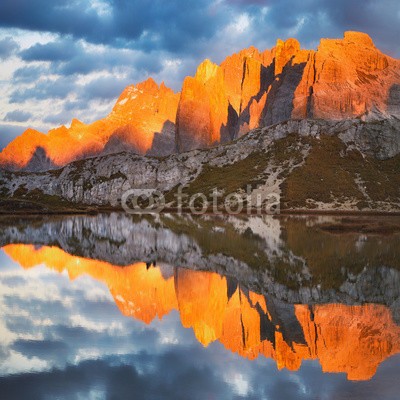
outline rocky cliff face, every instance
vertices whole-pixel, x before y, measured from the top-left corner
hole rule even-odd
[[[177,116],[177,143],[179,151],[185,151],[210,146],[222,142],[228,142],[259,126],[261,122],[261,113],[264,106],[266,97],[263,95],[273,74],[267,67],[272,63],[272,55],[270,51],[260,53],[256,48],[251,47],[229,57],[219,67],[208,60],[204,61],[199,67],[194,78],[189,77],[184,80]]]
[[[6,147],[0,155],[0,165],[15,169],[44,170],[54,166],[61,166],[71,161],[93,155],[122,151],[132,151],[138,154],[165,155],[176,152],[208,147],[233,140],[260,126],[268,126],[291,119],[318,118],[329,120],[340,120],[370,115],[379,117],[400,116],[400,61],[385,55],[377,49],[368,35],[357,32],[346,32],[343,39],[322,39],[317,50],[303,50],[297,40],[278,41],[273,49],[262,52],[252,47],[228,57],[218,66],[207,60],[200,65],[194,77],[188,77],[184,80],[181,94],[176,94],[162,84],[158,86],[150,79],[138,85],[127,87],[121,95],[110,115],[90,125],[74,120],[69,128],[62,127],[52,130],[46,135],[29,129]]]
[[[176,207],[175,195],[179,185],[186,185],[183,206],[188,206],[191,194],[202,193],[207,197],[217,188],[220,192],[219,206],[223,206],[227,196],[234,194],[239,195],[243,202],[253,207],[258,197],[263,201],[275,194],[280,200],[281,209],[376,210],[396,211],[400,209],[399,176],[398,172],[400,145],[400,121],[394,117],[377,121],[347,120],[339,122],[318,120],[292,120],[266,128],[255,130],[232,143],[217,146],[207,150],[197,150],[173,155],[160,159],[124,153],[112,154],[71,163],[62,169],[41,173],[2,172],[0,178],[0,191],[3,210],[7,210],[7,203],[14,210],[19,207],[47,211],[68,205],[73,208],[80,206],[102,206],[121,208],[121,198],[128,189],[157,189],[164,193],[169,207]]]
[[[229,133],[221,127],[227,122],[228,116],[228,100],[224,90],[223,79],[223,72],[221,68],[210,61],[206,59],[199,67],[194,78],[188,77],[184,81],[177,114],[177,143],[180,151],[184,151],[199,148],[203,148],[220,142],[222,137],[228,137]]]
[[[174,143],[175,121],[179,95],[168,88],[162,83],[159,87],[151,78],[146,81],[135,86],[130,86],[126,88],[119,98],[111,113],[107,118],[111,123],[118,127],[109,138],[104,150],[106,152],[119,152],[121,149],[134,151],[138,154],[145,154],[152,152],[158,155],[172,154],[171,147],[174,148]],[[166,137],[165,142],[165,149],[160,149],[157,152],[157,137]],[[119,148],[117,144],[123,144]]]
[[[216,140],[221,141],[232,140],[261,125],[269,126],[293,118],[320,118],[328,120],[339,120],[357,117],[373,112],[400,116],[399,97],[400,62],[383,54],[376,48],[368,35],[356,32],[346,32],[343,39],[322,39],[317,51],[302,50],[298,41],[292,38],[285,42],[278,40],[276,47],[261,54],[257,49],[251,48],[227,58],[220,67],[214,66],[213,70],[215,74],[210,82],[210,75],[203,74],[204,64],[200,66],[195,78],[187,78],[182,90],[178,120],[182,119],[183,123],[178,123],[177,135],[179,148],[184,150],[213,145]],[[202,94],[193,103],[187,104],[186,98],[194,91]],[[202,109],[201,114],[192,121],[189,116],[193,113],[193,108]],[[201,124],[209,119],[209,123]]]

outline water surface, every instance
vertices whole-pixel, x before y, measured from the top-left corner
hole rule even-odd
[[[400,391],[400,237],[396,219],[339,217],[253,217],[131,216],[116,213],[93,216],[2,218],[0,244],[0,392],[3,399],[126,399],[130,398],[219,399],[243,398],[256,399],[397,399]]]

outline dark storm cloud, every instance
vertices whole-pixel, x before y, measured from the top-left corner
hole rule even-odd
[[[45,315],[46,313],[51,316],[54,315],[59,315],[66,311],[66,308],[61,299],[56,301],[49,302],[45,300],[39,299],[17,299],[10,297],[6,297],[4,301],[6,305],[11,307],[17,304],[19,308],[24,310],[31,315],[36,315],[41,314]],[[13,322],[18,320],[19,317],[14,318],[12,317],[7,320],[7,325],[15,323]]]
[[[58,360],[61,358],[66,358],[69,353],[69,349],[66,343],[61,341],[53,340],[17,340],[12,344],[12,349],[24,355],[28,358],[38,357],[39,358],[48,360]]]
[[[62,41],[57,41],[44,44],[39,43],[21,52],[20,53],[20,57],[25,61],[65,61],[71,59],[76,53],[78,47],[73,41],[69,40]]]
[[[95,99],[101,99],[108,100],[117,98],[124,88],[132,82],[128,79],[119,79],[112,77],[100,77],[102,78],[95,79],[82,87],[81,86],[79,98],[88,100]]]
[[[151,399],[158,398],[179,400],[187,399],[189,395],[191,399],[217,398],[222,400],[232,398],[231,388],[222,381],[218,380],[210,367],[194,367],[185,353],[176,358],[177,364],[170,364],[170,354],[159,357],[140,355],[132,355],[129,364],[122,364],[116,359],[85,361],[75,366],[69,366],[63,370],[54,370],[47,372],[17,375],[7,378],[0,378],[0,390],[10,400],[24,398],[28,395],[31,400],[46,398],[66,398],[89,397],[91,390],[97,389],[102,398],[115,399],[126,399],[139,397],[143,399]],[[139,372],[144,363],[155,365],[153,369],[144,374]],[[169,369],[164,369],[165,365]]]
[[[86,300],[80,305],[80,312],[84,315],[90,315],[92,320],[97,320],[95,319],[101,320],[106,315],[110,316],[115,314],[119,310],[114,302],[103,300]],[[85,294],[83,291],[80,295],[84,298]]]
[[[61,0],[50,2],[43,0],[4,0],[0,4],[0,26],[27,29],[37,31],[58,33],[84,39],[89,42],[111,44],[115,46],[124,46],[128,43],[136,43],[135,47],[152,48],[161,48],[176,52],[188,49],[193,41],[211,37],[225,20],[226,16],[209,12],[210,0],[171,0],[167,2],[163,0],[154,0],[150,3],[146,0],[111,0],[106,3],[109,12],[102,14],[97,12],[91,5],[90,1],[72,2],[68,0]]]
[[[36,81],[41,76],[45,74],[48,70],[46,67],[42,66],[41,67],[37,66],[25,66],[15,70],[13,73],[12,81],[14,84],[29,83]]]
[[[25,122],[29,120],[32,116],[32,114],[31,113],[20,110],[13,110],[15,111],[8,112],[5,117],[4,120],[4,121],[13,122]]]
[[[10,37],[3,38],[5,39],[0,40],[0,60],[4,60],[8,58],[12,55],[19,49],[19,45]]]
[[[82,100],[79,100],[75,101],[66,101],[63,106],[63,110],[69,112],[67,111],[72,111],[74,110],[83,108],[86,104],[87,102]]]
[[[94,9],[82,9],[82,2],[76,2],[72,3],[68,0],[57,0],[50,2],[46,0],[3,0],[0,4],[0,22],[1,26],[10,28],[14,27],[36,31],[46,31],[67,34],[71,33],[77,36],[84,34],[90,34],[90,31],[95,32],[94,27],[99,26],[100,19]]]
[[[20,57],[26,62],[30,62],[34,61],[38,62],[42,61],[51,63],[47,70],[48,73],[66,76],[75,74],[86,75],[96,71],[106,71],[110,72],[116,69],[126,68],[130,70],[130,75],[143,73],[156,74],[162,70],[162,53],[158,52],[147,53],[106,47],[101,49],[89,50],[85,47],[81,41],[76,42],[71,37],[59,39],[45,44],[36,44],[20,53]],[[23,67],[14,72],[14,81],[19,81],[26,82],[39,74],[44,74],[46,70],[45,66],[39,67]]]
[[[157,53],[146,54],[141,52],[136,54],[130,51],[126,51],[109,48],[100,52],[96,51],[88,51],[82,47],[76,47],[74,54],[65,62],[53,62],[52,67],[52,72],[64,75],[80,74],[84,75],[92,72],[105,70],[110,71],[124,67],[128,68],[136,72],[143,72],[156,74],[162,70],[161,54]]]
[[[63,110],[69,111],[86,108],[91,100],[105,101],[114,99],[118,97],[124,88],[132,82],[130,78],[115,78],[110,76],[108,77],[102,77],[94,79],[86,84],[79,85],[75,83],[73,78],[69,77],[61,77],[55,80],[44,80],[39,82],[33,87],[18,89],[12,92],[10,96],[10,103],[23,103],[28,100],[37,100],[64,99],[70,94],[75,93],[79,100],[67,102]],[[43,119],[44,122],[53,124],[66,123],[71,120],[72,114],[61,114],[49,115]]]
[[[270,47],[278,37],[297,36],[305,47],[315,45],[321,37],[341,37],[345,29],[361,30],[371,34],[379,46],[396,54],[400,53],[398,38],[400,31],[400,8],[397,0],[386,0],[379,2],[372,0],[355,0],[350,2],[346,0],[308,0],[301,2],[294,0],[268,1],[256,0],[227,0],[216,3],[210,0],[190,1],[173,0],[168,2],[157,0],[151,2],[140,0],[133,1],[115,0],[107,2],[106,13],[98,13],[88,0],[72,3],[66,0],[60,0],[56,2],[19,0],[17,8],[14,1],[7,0],[0,3],[0,27],[16,27],[59,34],[62,39],[46,44],[37,44],[21,52],[20,56],[26,61],[52,61],[54,71],[63,75],[76,74],[87,74],[96,70],[111,69],[119,65],[131,65],[132,69],[144,70],[148,73],[157,73],[161,70],[160,58],[155,51],[161,51],[186,57],[213,57],[212,40],[241,13],[245,12],[253,18],[254,29],[250,28],[251,35],[259,48]],[[89,52],[78,39],[108,46],[103,53]],[[151,53],[149,58],[137,58],[116,49],[129,48]],[[243,43],[238,41],[237,50],[248,44],[243,37]],[[261,14],[263,8],[268,11]]]
[[[25,88],[18,88],[11,93],[9,99],[9,103],[23,103],[29,99],[39,100],[54,99],[62,99],[66,97],[74,88],[75,83],[73,78],[64,77],[60,77],[54,80],[50,79],[41,80],[34,85],[36,86]]]
[[[282,0],[278,2],[266,1],[254,1],[250,2],[237,0],[225,2],[239,9],[245,9],[257,19],[260,7],[253,6],[267,6],[267,13],[260,19],[261,26],[268,27],[269,32],[283,37],[294,36],[300,40],[305,46],[318,42],[321,37],[342,37],[343,32],[347,30],[356,30],[365,32],[371,35],[378,46],[384,50],[391,50],[392,54],[400,55],[400,48],[398,38],[400,34],[400,8],[398,0],[386,0],[378,2],[374,0],[355,0],[351,1],[343,0],[309,0],[300,2],[293,0]],[[292,29],[296,31],[291,33]]]
[[[400,3],[396,0],[387,0],[378,2],[374,0],[358,1],[352,1],[338,0],[334,4],[324,0],[334,26],[338,26],[340,30],[346,30],[350,29],[363,31],[369,33],[375,41],[378,47],[385,51],[389,52],[393,55],[400,56],[400,43],[398,39],[400,34]]]
[[[370,400],[376,399],[378,392],[382,399],[396,399],[398,388],[394,363],[388,368],[382,367],[382,373],[368,382],[350,382],[341,374],[322,374],[319,368],[306,368],[306,371],[290,372],[286,370],[278,371],[268,363],[238,359],[238,371],[242,369],[248,374],[250,387],[247,393],[237,394],[234,385],[222,380],[220,365],[215,365],[210,358],[204,357],[205,349],[180,347],[173,347],[164,353],[154,354],[144,352],[122,356],[110,356],[95,360],[82,361],[76,365],[68,365],[64,368],[40,372],[23,373],[0,378],[0,390],[9,400],[27,398],[33,399],[52,398],[68,398],[89,397],[90,392],[96,389],[100,398],[117,399],[126,399],[131,398],[152,399],[157,398],[182,400],[187,398],[196,399],[213,398],[222,399],[256,399],[265,398],[289,400],[324,398],[328,400],[343,398]]]

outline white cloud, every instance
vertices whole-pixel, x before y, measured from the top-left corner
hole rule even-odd
[[[110,323],[104,323],[97,321],[90,320],[87,316],[84,316],[80,314],[74,314],[69,317],[70,322],[70,326],[75,327],[81,327],[86,329],[86,330],[98,332],[106,332],[112,335],[118,334],[119,332],[123,331],[123,324],[114,322]]]
[[[112,8],[111,7],[107,2],[100,0],[92,0],[90,4],[91,8],[92,8],[96,11],[99,16],[108,16],[112,12]]]
[[[11,350],[8,355],[7,359],[0,362],[0,374],[2,375],[19,373],[41,371],[46,370],[50,367],[47,362],[36,357],[28,358],[21,354],[15,351]]]
[[[29,31],[20,29],[0,28],[0,39],[5,37],[10,36],[21,46],[21,49],[25,49],[30,47],[35,44],[45,44],[50,42],[56,39],[57,35],[49,32]]]
[[[231,26],[236,33],[241,34],[245,32],[249,27],[251,22],[251,20],[248,14],[244,13],[245,14],[240,14],[236,20]]]
[[[307,20],[308,19],[304,16],[303,16],[298,19],[297,23],[293,28],[288,31],[288,35],[292,36],[296,36],[301,30],[305,24]]]
[[[232,386],[234,390],[239,396],[244,396],[242,397],[248,396],[251,390],[251,386],[249,381],[249,377],[245,376],[244,373],[243,373],[236,371],[228,375],[225,375],[225,380],[228,384]]]

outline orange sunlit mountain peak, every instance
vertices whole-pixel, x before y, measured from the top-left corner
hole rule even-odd
[[[162,133],[167,121],[174,122],[178,104],[179,96],[163,84],[159,86],[150,78],[145,81],[136,85],[130,85],[125,89],[116,103],[111,113],[105,118],[87,125],[77,119],[73,119],[69,128],[62,126],[50,130],[46,135],[32,129],[28,129],[7,146],[0,154],[0,164],[13,168],[30,168],[30,163],[34,158],[39,148],[44,150],[44,154],[55,167],[62,166],[70,162],[90,155],[99,154],[104,151],[113,152],[113,142],[122,142],[126,149],[131,149],[139,153],[143,154],[151,149],[155,133]]]

